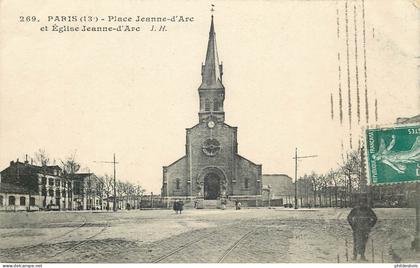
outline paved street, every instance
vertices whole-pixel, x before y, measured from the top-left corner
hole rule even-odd
[[[271,262],[347,262],[347,257],[351,262],[352,250],[352,232],[346,221],[349,209],[301,209],[297,210],[280,208],[272,209],[261,209],[225,210],[187,210],[180,216],[169,210],[104,212],[70,212],[0,213],[0,262],[161,262],[165,263],[182,262],[194,263],[201,262],[248,262],[252,263]],[[420,256],[409,249],[415,227],[415,209],[375,209],[379,220],[372,233],[367,246],[367,257],[369,261],[382,262],[395,262],[399,260],[406,262],[413,262],[420,260]]]

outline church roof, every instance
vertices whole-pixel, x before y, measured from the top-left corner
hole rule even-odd
[[[261,164],[257,164],[250,160],[238,154],[236,154],[236,156],[252,164],[256,166],[263,166]]]
[[[213,14],[211,18],[211,23],[208,43],[206,56],[205,63],[202,67],[202,83],[199,89],[223,89],[222,78],[222,67],[219,63],[216,41],[216,34],[214,30],[214,25]]]
[[[174,165],[180,161],[186,158],[186,155],[183,156],[169,165],[168,166],[164,166],[164,168],[166,168],[170,167]]]

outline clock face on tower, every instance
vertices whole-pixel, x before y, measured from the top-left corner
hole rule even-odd
[[[213,138],[209,138],[211,139],[207,139],[203,144],[202,148],[204,153],[208,156],[214,156],[220,151],[221,147],[219,141]]]
[[[210,120],[207,124],[207,125],[209,128],[213,128],[215,125],[214,121]]]

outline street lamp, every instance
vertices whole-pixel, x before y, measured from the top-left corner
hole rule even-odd
[[[114,172],[113,181],[113,190],[114,194],[113,203],[113,211],[115,212],[117,211],[116,202],[116,164],[119,164],[119,162],[116,162],[115,153],[113,155],[113,161],[94,161],[92,162],[99,163],[113,164],[113,174]]]
[[[295,159],[295,176],[294,195],[295,202],[294,209],[295,209],[299,208],[297,206],[297,160],[300,159],[307,158],[311,158],[318,157],[317,155],[299,156],[298,157],[298,152],[296,147],[295,150],[295,157],[292,158]]]

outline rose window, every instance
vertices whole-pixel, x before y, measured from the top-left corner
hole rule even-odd
[[[204,143],[202,147],[204,153],[209,156],[214,156],[220,151],[221,147],[219,142],[215,139],[207,139]]]

